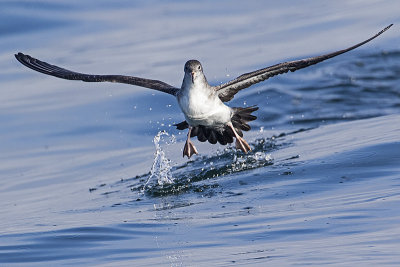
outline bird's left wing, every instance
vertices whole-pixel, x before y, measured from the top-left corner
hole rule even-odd
[[[80,73],[72,71],[41,61],[28,55],[21,53],[19,53],[14,55],[18,61],[27,67],[39,72],[49,75],[64,79],[73,80],[79,80],[87,82],[111,82],[124,83],[143,87],[156,90],[173,95],[176,95],[179,89],[161,81],[141,78],[132,76],[116,75],[100,75],[88,74]]]
[[[390,28],[394,24],[390,24],[378,33],[370,38],[362,42],[348,48],[331,53],[319,56],[298,60],[281,63],[265,68],[241,75],[235,79],[223,84],[212,87],[216,90],[219,97],[223,102],[230,101],[234,96],[237,92],[252,85],[265,80],[271,77],[291,71],[292,72],[318,63],[328,59],[334,57],[352,50],[362,45],[363,45],[377,37]]]

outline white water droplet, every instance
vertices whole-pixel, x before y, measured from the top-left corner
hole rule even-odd
[[[170,161],[166,156],[163,150],[160,145],[160,141],[162,136],[170,136],[166,131],[160,131],[154,138],[153,140],[156,150],[154,154],[154,158],[152,168],[148,180],[146,181],[145,188],[149,185],[150,181],[157,179],[158,185],[170,184],[174,182],[171,172],[171,168]],[[174,142],[175,138],[176,137],[172,136],[170,142]]]

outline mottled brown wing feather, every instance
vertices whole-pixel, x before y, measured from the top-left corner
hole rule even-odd
[[[223,102],[230,101],[234,96],[237,92],[259,82],[263,81],[271,77],[288,72],[289,71],[293,72],[300,69],[316,64],[323,61],[334,57],[352,50],[365,44],[374,39],[390,28],[394,24],[390,24],[378,33],[370,38],[362,42],[345,49],[319,56],[298,60],[281,63],[265,68],[241,75],[235,79],[221,85],[212,87],[217,91],[219,97]]]

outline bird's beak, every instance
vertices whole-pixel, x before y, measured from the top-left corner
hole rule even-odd
[[[192,83],[194,83],[195,73],[196,72],[191,72],[191,75]]]

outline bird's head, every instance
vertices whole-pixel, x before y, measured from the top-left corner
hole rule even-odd
[[[197,79],[204,77],[203,70],[203,69],[200,62],[197,60],[190,60],[188,61],[187,61],[184,67],[185,76],[189,76],[193,84]]]

